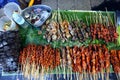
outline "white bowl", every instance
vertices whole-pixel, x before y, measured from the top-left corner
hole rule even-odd
[[[33,26],[39,28],[40,28],[41,25],[48,19],[52,12],[52,11],[51,7],[44,5],[34,5],[31,7],[26,8],[22,11],[22,15],[25,20]],[[43,10],[47,11],[47,13],[45,12],[43,15],[41,12],[40,16],[41,15],[40,19],[33,24],[26,19],[25,17],[25,13],[28,12],[33,11],[31,10],[35,9],[38,8],[41,10]]]

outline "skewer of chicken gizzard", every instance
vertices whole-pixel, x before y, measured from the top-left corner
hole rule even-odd
[[[49,69],[51,73],[52,71],[52,70],[56,68],[56,67],[60,65],[60,51],[58,49],[54,49],[49,45],[42,46],[38,46],[31,44],[29,45],[21,51],[19,59],[20,61],[21,66],[23,66],[22,69],[22,71],[25,77],[28,77],[26,78],[30,79],[29,76],[31,76],[35,79],[37,79],[35,80],[39,79],[40,74],[41,75],[40,80],[44,80],[44,78],[43,78],[45,74],[49,72]]]
[[[120,50],[112,50],[110,51],[111,55],[111,59],[110,57],[113,68],[114,72],[115,72],[118,79],[119,80],[120,78]]]

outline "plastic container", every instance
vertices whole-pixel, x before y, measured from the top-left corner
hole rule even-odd
[[[33,5],[32,7],[29,7],[23,10],[22,15],[25,20],[33,26],[37,28],[40,28],[41,25],[43,25],[44,23],[49,17],[51,15],[52,9],[49,6],[46,6],[46,5]],[[34,19],[35,21],[33,21]],[[36,19],[37,19],[37,20]],[[33,21],[33,22],[32,21]]]
[[[22,11],[19,5],[13,2],[11,2],[7,4],[4,6],[4,12],[7,17],[11,19],[12,19],[12,16],[14,12],[18,12],[20,15]]]
[[[6,16],[10,19],[11,19],[12,23],[14,21],[15,22],[19,25],[25,28],[26,27],[29,25],[27,23],[21,15],[22,10],[21,9],[19,5],[13,2],[9,2],[11,3],[6,4],[4,8],[4,12]]]
[[[20,14],[16,13],[12,13],[14,14],[12,16],[14,21],[19,25],[24,28],[27,28],[29,25]]]

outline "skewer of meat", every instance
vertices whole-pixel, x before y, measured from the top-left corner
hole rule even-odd
[[[59,51],[52,48],[48,45],[43,48],[41,46],[36,48],[37,47],[33,45],[29,45],[25,50],[26,51],[22,51],[26,54],[23,54],[19,57],[21,58],[20,61],[22,65],[23,63],[23,69],[22,69],[24,74],[25,74],[26,77],[30,79],[32,77],[29,77],[30,75],[36,79],[37,79],[39,74],[42,75],[44,75],[44,71],[46,70],[46,73],[50,71],[51,72],[53,68],[54,68],[60,64],[60,55]],[[27,67],[29,66],[30,68]],[[41,70],[40,72],[38,71]],[[42,80],[42,77],[41,78]]]
[[[86,56],[86,62],[88,66],[87,69],[90,79],[91,80],[92,80],[92,76],[91,69],[92,69],[91,60],[92,56],[91,58],[92,54],[92,46],[90,44],[88,47],[88,51],[89,51]]]
[[[120,65],[119,60],[117,54],[117,50],[112,50],[110,51],[111,53],[111,62],[115,73],[118,79],[119,79],[120,71]]]
[[[70,50],[70,47],[67,46],[66,48],[67,52],[67,60],[68,66],[67,64],[68,68],[68,73],[70,69],[70,75],[71,73],[70,80],[72,80],[72,66],[71,68],[72,63],[70,54],[72,54]],[[68,77],[69,77],[69,76],[68,75]]]
[[[87,67],[86,71],[87,73],[86,79],[88,80],[89,78],[90,73],[91,75],[91,67],[90,62],[91,56],[90,58],[91,54],[91,51],[88,46],[85,50],[86,61],[85,59]]]
[[[102,80],[104,80],[104,55],[101,49],[99,49],[99,55],[98,53],[99,59],[100,67],[101,77],[102,75]]]
[[[86,48],[82,47],[81,53],[82,59],[81,58],[82,62],[83,72],[84,80],[86,77],[86,68],[87,70],[86,58],[85,54],[86,52],[85,53]]]
[[[119,61],[120,63],[120,50],[118,50],[118,55]],[[120,72],[118,74],[120,79]],[[120,69],[120,66],[119,67]]]
[[[120,50],[118,50],[118,56],[120,62]]]
[[[95,66],[95,55],[96,55],[94,51],[92,54],[92,58],[91,62],[92,66],[92,75],[94,80],[95,80],[95,75],[96,71]]]
[[[97,73],[98,71],[98,60],[97,53],[98,55],[97,50],[97,45],[93,45],[92,48],[93,46],[92,59],[92,69],[93,79],[96,80],[96,77],[98,79]]]
[[[106,74],[106,80],[109,80],[110,66],[110,54],[108,50],[104,44],[103,47],[105,51],[104,50],[105,58],[105,66],[107,76]]]
[[[96,80],[97,80],[99,76],[98,72],[99,72],[98,68],[99,70],[99,61],[98,56],[98,52],[96,52],[95,62],[96,64],[95,63],[96,72],[95,77],[96,75]]]
[[[78,80],[79,80],[79,78],[82,72],[82,68],[81,63],[82,63],[81,56],[80,48],[78,48],[76,54],[76,64],[78,69],[77,72],[77,76]],[[80,79],[81,79],[81,78],[80,77]]]
[[[64,80],[66,77],[66,63],[67,65],[66,59],[66,55],[65,48],[62,48],[62,65],[64,72],[63,71],[64,75]]]
[[[107,80],[109,80],[110,67],[111,62],[110,61],[110,54],[107,48],[103,46],[105,49],[105,54],[104,52],[105,56],[105,67],[107,75],[106,79],[107,77]]]
[[[73,49],[73,56],[74,54],[73,59],[73,65],[74,63],[77,68],[77,65],[76,64],[77,60],[76,59],[78,47],[76,46],[74,46]],[[78,67],[75,72],[75,79],[77,80],[78,79],[77,76]]]

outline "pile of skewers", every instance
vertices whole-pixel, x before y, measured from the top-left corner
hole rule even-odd
[[[90,26],[90,30],[93,41],[95,39],[102,39],[106,41],[104,42],[116,42],[116,41],[118,37],[118,33],[116,31],[116,26],[110,25],[111,26],[106,26],[102,24],[93,24]]]
[[[49,42],[57,40],[62,40],[62,42],[68,41],[69,39],[74,40],[72,41],[79,40],[81,42],[82,42],[89,38],[90,36],[90,32],[89,34],[90,30],[90,26],[89,28],[83,21],[78,21],[76,20],[71,22],[71,23],[66,20],[65,20],[61,22],[57,22],[53,21],[46,24],[46,32],[44,38],[47,39],[48,43]]]
[[[106,78],[106,80],[110,79],[109,78],[110,68],[110,55],[108,50],[106,46],[104,45],[90,45],[87,47],[84,46],[80,47],[74,46],[74,47],[69,49],[69,50],[71,61],[72,64],[71,64],[73,71],[73,72],[77,72],[80,73],[80,76],[79,76],[81,80],[86,79],[84,80],[88,80],[90,78],[92,80],[92,79],[94,80],[98,80],[100,77],[101,75],[102,79],[102,80],[104,79],[104,75],[105,71],[107,73]]]
[[[85,40],[89,39],[93,40],[95,39],[102,40],[106,42],[116,42],[118,37],[118,34],[116,30],[116,27],[111,20],[111,16],[110,18],[109,15],[105,16],[102,15],[102,13],[96,13],[95,15],[97,16],[89,16],[92,18],[86,17],[86,22],[82,20],[79,20],[76,16],[76,20],[74,20],[68,21],[67,19],[61,20],[63,21],[58,21],[52,20],[47,22],[44,27],[46,28],[46,30],[44,38],[49,42],[55,41],[58,40],[62,40],[60,41],[65,42],[69,40],[76,41],[84,42]],[[91,21],[90,22],[90,23],[87,22]]]
[[[55,49],[50,46],[51,45],[39,46],[31,44],[30,44],[21,51],[19,60],[21,65],[21,69],[25,77],[29,78],[30,80],[31,76],[35,78],[35,79],[39,79],[39,75],[41,75],[42,76],[40,80],[43,79],[44,74],[49,73],[49,72],[52,73],[52,71],[56,70],[56,74],[57,72],[59,77],[59,72],[62,68],[62,70],[64,74],[64,78],[65,80],[67,76],[67,80],[99,80],[100,78],[103,80],[109,80],[109,76],[111,67],[110,65],[112,64],[114,72],[115,72],[119,80],[120,76],[120,50],[113,50],[109,51],[107,47],[105,45],[99,44],[90,44],[87,46],[81,46],[79,47],[76,45],[72,47],[66,46],[67,47],[63,47],[59,46],[59,49]],[[59,22],[60,21],[53,20],[46,22],[45,27],[44,25],[45,33],[43,36],[47,41],[49,44],[49,42],[58,41],[66,42],[70,40],[72,41],[76,41],[83,42],[87,40],[88,39],[92,40],[96,39],[101,40],[101,39],[105,41],[106,42],[116,42],[118,35],[117,31],[116,33],[116,28],[113,24],[107,23],[109,24],[105,24],[108,22],[109,22],[108,17],[109,16],[106,16],[108,21],[106,21],[106,17],[103,21],[105,21],[105,23],[101,21],[103,20],[100,18],[99,16],[100,19],[96,19],[96,22],[90,23],[89,25],[85,23],[81,20],[72,20],[74,21],[63,20]],[[73,79],[72,75],[74,72],[76,77],[74,78]]]
[[[78,46],[70,47],[63,47],[58,50],[59,49],[54,49],[48,45],[42,46],[38,46],[31,44],[29,45],[21,51],[19,59],[24,76],[30,79],[30,75],[36,79],[38,79],[40,75],[42,76],[50,71],[52,74],[52,70],[57,69],[55,68],[59,66],[59,69],[63,69],[64,77],[65,78],[68,73],[72,75],[74,72],[76,76],[76,80],[84,80],[82,79],[89,80],[87,79],[93,80],[97,80],[101,78],[104,80],[104,79],[109,80],[110,68],[111,63],[112,65],[114,70],[119,80],[120,74],[120,62],[119,64],[120,58],[120,50],[113,50],[109,51],[107,47],[105,45],[97,44],[87,46],[83,46],[79,47]],[[68,75],[67,76],[71,80],[72,80],[72,76]],[[58,69],[57,71],[59,71]],[[62,51],[59,51],[60,50]]]
[[[60,53],[58,49],[54,49],[52,48],[48,45],[42,46],[38,46],[31,44],[29,45],[23,49],[24,50],[20,52],[20,54],[19,61],[21,65],[21,69],[24,75],[27,79],[31,79],[31,77],[36,78],[34,79],[38,79],[40,75],[43,76],[44,76],[45,71],[46,73],[54,69],[58,66],[60,65]]]
[[[76,80],[100,80],[98,79],[105,80],[103,79],[108,80],[109,80],[109,76],[111,67],[110,65],[112,64],[115,74],[116,72],[117,78],[118,80],[120,77],[120,50],[116,51],[118,50],[113,50],[109,51],[107,47],[104,45],[99,44],[95,44],[93,45],[85,46],[77,47],[79,46],[70,47],[66,47],[61,49],[62,51],[62,55],[61,64],[63,69],[65,69],[66,66],[71,69],[74,74],[75,72],[76,78]]]

